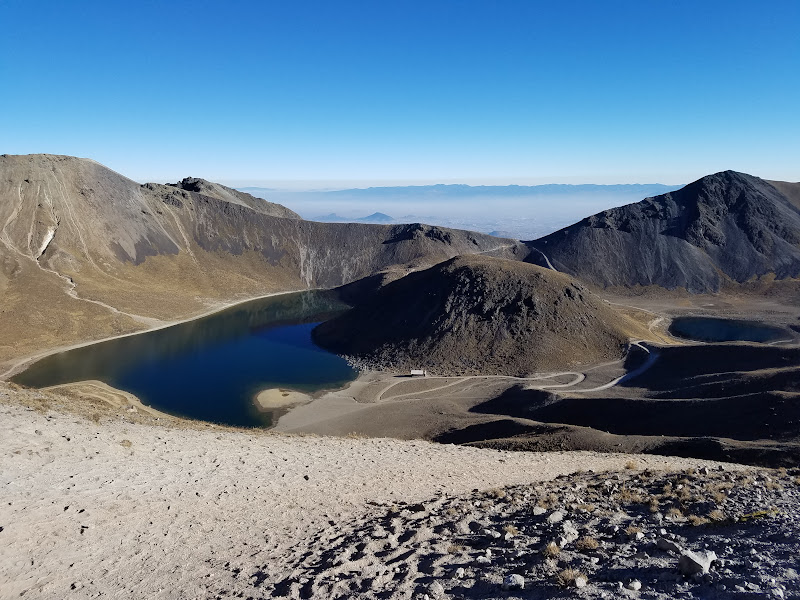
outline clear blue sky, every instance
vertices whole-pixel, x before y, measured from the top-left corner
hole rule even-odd
[[[241,184],[270,180],[425,181],[507,183],[546,182],[683,182],[729,167],[768,178],[800,180],[800,8],[798,0],[760,2],[732,0],[440,1],[340,0],[222,1],[0,0],[0,153],[57,153],[91,157],[137,180],[170,180],[189,175]]]

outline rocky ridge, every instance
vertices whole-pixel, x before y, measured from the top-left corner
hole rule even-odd
[[[548,259],[557,269],[599,286],[661,286],[669,289],[684,288],[693,293],[717,292],[725,282],[741,283],[767,275],[780,279],[800,277],[800,207],[794,197],[796,184],[771,183],[747,174],[726,171],[704,177],[677,191],[646,199],[640,202],[598,213],[559,231],[529,243],[532,250],[529,260],[546,266]]]

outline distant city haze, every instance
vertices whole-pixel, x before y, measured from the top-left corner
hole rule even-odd
[[[419,186],[392,186],[328,190],[271,189],[260,187],[240,187],[242,191],[286,206],[307,219],[326,222],[356,222],[386,224],[421,222],[434,225],[477,231],[502,237],[529,240],[549,234],[599,211],[639,201],[646,197],[662,194],[682,187],[657,184],[606,185],[585,184],[581,185],[552,184],[533,186],[472,186],[461,184]]]

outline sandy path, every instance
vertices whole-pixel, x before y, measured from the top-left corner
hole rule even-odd
[[[66,598],[92,597],[102,592],[113,597],[184,598],[228,597],[236,593],[259,596],[254,586],[261,579],[279,581],[301,560],[296,548],[337,522],[371,518],[373,502],[420,501],[441,494],[463,494],[473,489],[544,480],[580,469],[621,469],[630,456],[589,453],[510,453],[413,441],[300,437],[237,430],[174,428],[129,423],[117,417],[96,424],[71,414],[53,413],[46,415],[12,404],[0,404],[0,597]],[[637,455],[636,461],[643,466],[683,468],[703,461]],[[231,569],[241,569],[241,577],[231,578]]]

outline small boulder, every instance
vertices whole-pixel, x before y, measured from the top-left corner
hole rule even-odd
[[[553,511],[547,518],[547,522],[550,524],[555,524],[561,522],[564,518],[564,513],[560,511]]]
[[[711,551],[702,551],[696,552],[689,550],[683,550],[680,555],[679,562],[679,569],[682,574],[688,576],[699,574],[703,575],[708,573],[711,565],[717,558],[715,552]]]
[[[633,591],[637,591],[641,590],[642,586],[641,582],[638,580],[633,579],[635,580],[630,581],[627,587],[631,590]]]
[[[434,581],[428,585],[427,589],[427,593],[430,597],[434,599],[438,599],[443,597],[445,593],[444,587],[437,581]]]
[[[576,527],[572,523],[571,521],[564,521],[562,525],[562,532],[558,542],[558,545],[562,548],[578,539],[580,535]]]
[[[519,590],[524,589],[525,582],[523,577],[518,574],[510,574],[505,577],[502,586],[503,590]]]

